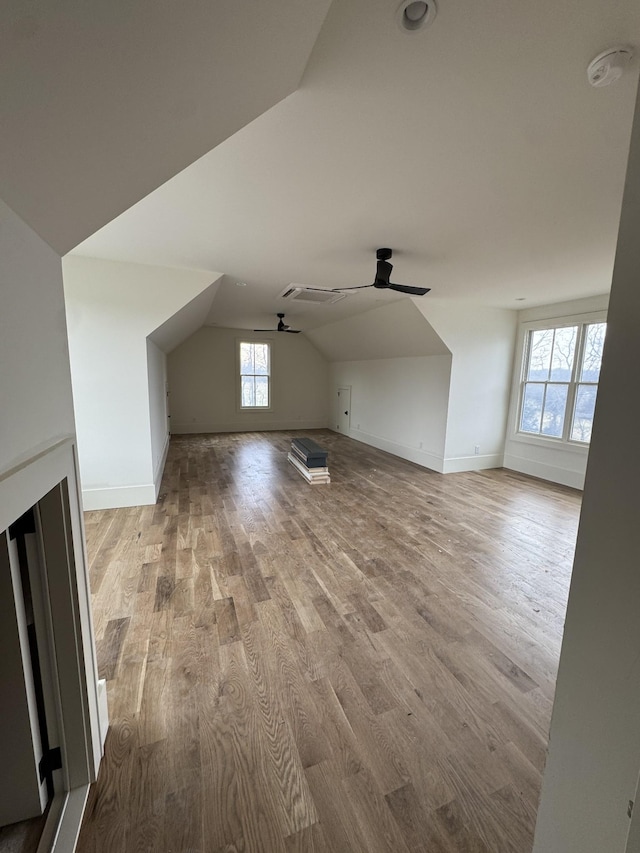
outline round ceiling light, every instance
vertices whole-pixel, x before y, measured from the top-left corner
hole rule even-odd
[[[422,30],[432,23],[436,15],[437,11],[435,0],[428,0],[421,2],[417,0],[403,0],[396,12],[396,20],[401,29],[405,32],[412,33]]]

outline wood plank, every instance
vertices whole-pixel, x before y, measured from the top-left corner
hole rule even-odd
[[[158,505],[86,514],[95,631],[101,672],[107,676],[111,729],[98,781],[92,788],[78,844],[78,852],[191,850],[212,853],[387,851],[391,853],[527,853],[531,849],[580,503],[580,493],[501,470],[440,475],[327,431],[310,432],[331,454],[332,484],[325,489],[310,489],[286,461],[292,432],[172,437]]]

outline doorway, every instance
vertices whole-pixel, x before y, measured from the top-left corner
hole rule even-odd
[[[0,848],[25,853],[35,850],[59,853],[73,849],[90,784],[95,779],[104,743],[101,722],[109,723],[99,692],[92,631],[74,441],[70,438],[60,440],[36,456],[0,475],[0,689],[2,696],[3,725],[0,738],[4,766],[0,781]]]

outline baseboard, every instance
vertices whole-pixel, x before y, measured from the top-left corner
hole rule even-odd
[[[99,510],[135,506],[152,505],[156,503],[156,494],[155,485],[153,483],[144,485],[113,487],[94,489],[83,489],[82,493],[83,507],[85,511],[94,510]]]
[[[443,459],[437,455],[421,449],[408,446],[359,430],[351,429],[347,437],[397,456],[439,473],[443,473]],[[340,434],[345,434],[333,429]]]
[[[575,471],[509,454],[505,454],[504,461],[504,467],[514,471],[576,489],[584,490],[585,473]]]
[[[498,468],[503,467],[504,459],[503,454],[485,454],[460,457],[453,457],[445,458],[443,467],[445,473],[451,473]]]
[[[156,503],[159,494],[163,475],[169,448],[170,444],[170,434],[167,434],[164,447],[161,456],[154,472],[155,501]]]
[[[290,431],[301,430],[324,429],[328,428],[327,419],[267,422],[255,421],[236,421],[225,423],[180,423],[172,424],[172,434],[198,434],[213,433],[278,431],[283,430]]]

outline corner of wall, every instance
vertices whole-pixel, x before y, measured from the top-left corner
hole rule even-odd
[[[154,484],[155,498],[153,502],[157,502],[160,491],[164,470],[169,449],[170,443],[170,434],[167,434],[163,451],[154,472]]]

